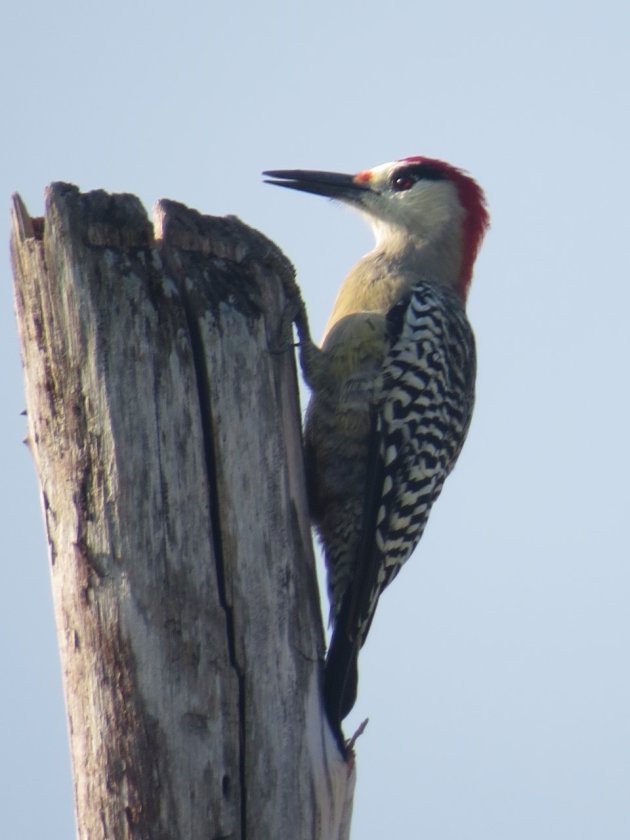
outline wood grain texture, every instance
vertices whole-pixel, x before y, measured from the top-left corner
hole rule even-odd
[[[16,301],[26,385],[30,444],[36,461],[49,542],[53,590],[69,720],[80,838],[315,838],[341,840],[349,835],[354,769],[342,762],[321,709],[320,684],[323,636],[304,491],[294,354],[274,352],[286,295],[296,293],[291,266],[273,243],[234,218],[210,218],[170,201],[157,206],[155,231],[135,196],[82,193],[70,185],[54,184],[48,189],[44,221],[30,219],[19,197],[14,202],[12,247]]]

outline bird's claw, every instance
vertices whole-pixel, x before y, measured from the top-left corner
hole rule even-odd
[[[294,340],[293,325],[300,316],[303,310],[303,303],[301,298],[291,298],[286,304],[281,316],[279,325],[276,337],[269,348],[269,352],[273,354],[282,354],[298,346],[300,344]]]
[[[306,308],[297,283],[293,282],[292,286],[285,285],[285,306],[280,318],[275,340],[270,343],[269,352],[273,354],[281,354],[299,346],[300,354],[300,365],[307,385],[313,388],[318,379],[317,374],[321,366],[320,361],[322,352],[314,343],[311,337]],[[293,325],[297,331],[298,342],[294,340]]]

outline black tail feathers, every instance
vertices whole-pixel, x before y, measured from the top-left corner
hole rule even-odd
[[[332,729],[342,752],[345,756],[346,752],[345,741],[341,728],[341,723],[351,710],[356,702],[358,683],[358,647],[355,641],[351,640],[337,627],[333,633],[326,660],[324,682],[324,699],[327,716]]]

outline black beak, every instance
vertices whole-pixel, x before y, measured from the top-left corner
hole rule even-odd
[[[266,176],[265,183],[276,185],[323,196],[353,202],[360,202],[363,193],[370,190],[369,184],[355,181],[355,176],[342,173],[303,170],[273,170],[262,172]]]

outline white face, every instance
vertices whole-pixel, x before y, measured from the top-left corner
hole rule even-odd
[[[405,162],[397,161],[378,166],[357,175],[355,179],[370,186],[371,190],[361,194],[362,201],[359,207],[367,217],[375,232],[378,241],[395,236],[397,231],[403,231],[422,241],[431,241],[451,232],[455,225],[459,230],[464,213],[455,184],[446,178],[441,180],[404,178]],[[393,174],[401,172],[402,180],[397,183]]]

